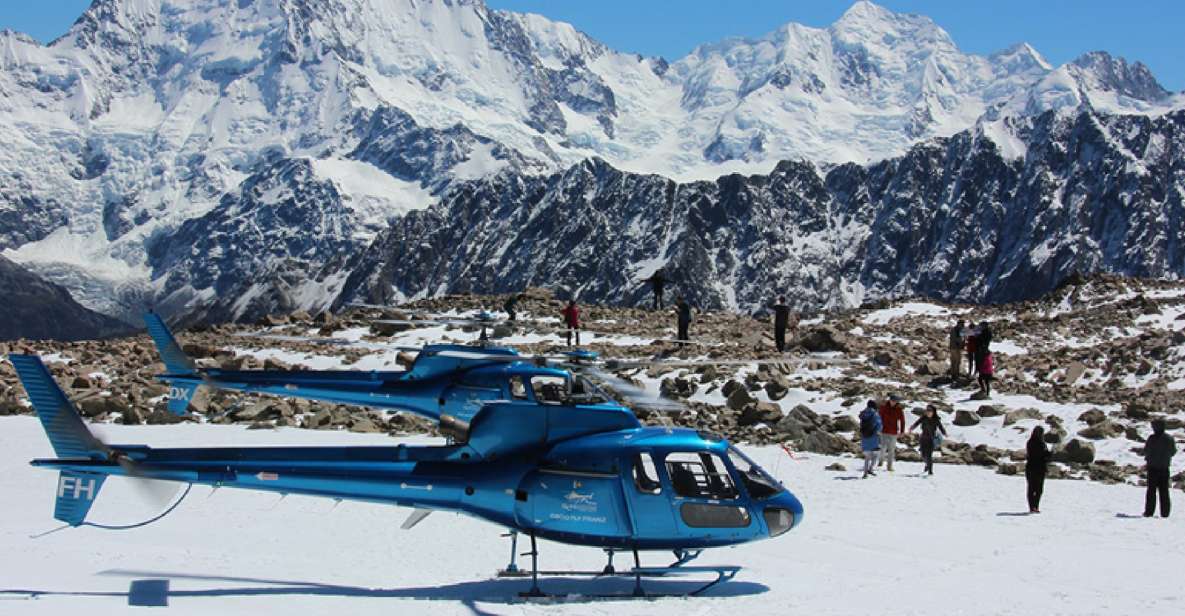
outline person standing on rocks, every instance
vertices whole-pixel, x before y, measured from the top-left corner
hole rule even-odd
[[[985,358],[990,352],[990,345],[992,341],[993,333],[989,323],[985,321],[978,324],[975,348],[976,362],[976,369],[980,370]]]
[[[1044,427],[1039,425],[1034,428],[1026,447],[1026,455],[1025,474],[1027,486],[1027,499],[1030,513],[1036,514],[1040,513],[1040,501],[1042,497],[1048,464],[1051,457],[1051,453],[1044,440]]]
[[[565,324],[567,328],[566,339],[567,346],[572,346],[573,332],[575,335],[575,342],[576,346],[580,346],[580,310],[575,300],[570,300],[567,305],[561,312]]]
[[[784,352],[786,345],[786,333],[790,318],[790,309],[786,302],[785,296],[778,296],[777,303],[772,306],[774,317],[774,325],[775,343],[776,347],[779,352]]]
[[[900,402],[900,397],[896,394],[892,394],[880,407],[878,413],[881,420],[880,456],[878,462],[878,466],[885,465],[888,472],[893,472],[898,437],[905,431],[906,425],[903,407]]]
[[[859,427],[861,439],[861,447],[864,457],[864,470],[862,478],[866,478],[871,475],[875,476],[875,468],[880,447],[880,437],[882,425],[876,401],[870,400],[859,416]]]
[[[503,304],[503,310],[508,313],[508,321],[516,321],[517,313],[517,303],[525,297],[523,294],[510,294]]]
[[[689,341],[689,326],[692,320],[692,308],[683,295],[679,295],[675,305],[677,317],[678,333],[677,339],[684,342]]]
[[[647,280],[652,286],[654,297],[654,310],[659,310],[663,308],[664,298],[664,289],[667,281],[663,268],[658,268]]]
[[[1145,441],[1144,455],[1147,466],[1146,477],[1147,488],[1144,513],[1144,517],[1152,517],[1155,512],[1158,494],[1160,503],[1160,514],[1163,519],[1169,517],[1171,508],[1170,495],[1170,467],[1171,461],[1177,450],[1173,438],[1166,433],[1166,422],[1162,419],[1154,419],[1152,423],[1153,434]]]
[[[962,354],[964,347],[964,321],[960,319],[950,332],[949,339],[950,367],[951,377],[957,379],[961,373],[961,364]]]
[[[935,406],[931,404],[926,407],[922,416],[917,419],[908,430],[912,432],[915,428],[922,427],[919,439],[919,445],[924,465],[924,472],[933,476],[933,453],[940,445],[942,439],[947,433]]]

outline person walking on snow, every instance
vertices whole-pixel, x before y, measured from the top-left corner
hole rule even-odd
[[[919,445],[924,464],[924,472],[933,476],[933,453],[940,445],[942,439],[947,433],[935,406],[931,404],[926,407],[922,416],[912,424],[908,431],[912,432],[916,428],[921,427],[921,432],[919,438]]]
[[[663,308],[664,297],[664,289],[667,281],[663,268],[658,268],[647,280],[652,286],[654,297],[654,310],[659,310]]]
[[[778,296],[777,303],[772,306],[774,317],[775,343],[776,347],[779,352],[784,352],[786,344],[786,331],[788,326],[790,314],[790,309],[786,302],[785,296]]]
[[[952,378],[959,378],[961,371],[961,360],[964,347],[964,322],[961,318],[951,330],[949,336],[950,372]]]
[[[882,426],[876,400],[869,400],[867,405],[859,415],[859,426],[861,438],[861,447],[864,457],[864,470],[862,478],[866,478],[871,475],[876,476],[874,471],[880,446],[880,435]]]
[[[675,307],[676,307],[678,331],[678,335],[677,339],[680,341],[689,341],[688,329],[692,319],[692,310],[690,305],[682,295],[678,295]]]
[[[1170,467],[1171,461],[1177,450],[1173,438],[1166,433],[1166,422],[1162,419],[1154,419],[1152,423],[1153,434],[1145,441],[1144,455],[1147,466],[1146,482],[1147,486],[1144,517],[1152,517],[1155,512],[1158,494],[1160,503],[1160,514],[1163,519],[1169,517],[1171,508],[1170,495]]]
[[[883,465],[887,467],[888,472],[893,472],[897,442],[900,434],[904,433],[906,426],[903,406],[901,405],[899,396],[893,394],[880,406],[879,413],[882,425],[880,448],[880,454],[877,466]]]
[[[572,346],[573,332],[575,335],[575,342],[576,346],[580,346],[580,310],[577,305],[575,300],[571,300],[561,312],[564,322],[567,328],[566,339],[567,346]]]
[[[1051,457],[1051,453],[1044,440],[1044,427],[1039,425],[1034,428],[1026,447],[1026,455],[1025,474],[1027,486],[1027,499],[1030,513],[1036,514],[1040,512],[1040,502],[1043,492],[1048,463]]]
[[[968,376],[975,375],[977,364],[976,359],[977,329],[973,328],[964,331],[964,346],[968,363]]]

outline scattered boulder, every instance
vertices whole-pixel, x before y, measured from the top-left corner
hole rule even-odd
[[[798,345],[810,352],[846,352],[848,348],[847,335],[830,326],[823,325],[809,328],[799,334],[797,341]]]
[[[697,383],[690,379],[679,377],[663,379],[660,385],[660,389],[661,395],[668,398],[685,399],[694,395],[698,389]]]
[[[1043,415],[1039,410],[1030,408],[1024,408],[1006,412],[1004,415],[1003,425],[1008,426],[1023,420],[1043,420]]]
[[[1078,432],[1078,436],[1093,440],[1118,437],[1124,435],[1126,428],[1121,424],[1112,420],[1107,419],[1090,425],[1086,428]]]
[[[745,387],[738,384],[738,387],[734,388],[731,394],[727,394],[726,404],[729,408],[735,411],[742,411],[749,405],[756,403],[756,401]],[[735,383],[735,381],[730,381],[730,383]]]
[[[825,470],[839,472],[843,472],[847,471],[847,467],[843,464],[839,462],[834,462],[825,467]]]
[[[1066,369],[1063,383],[1068,386],[1073,386],[1084,374],[1087,368],[1080,362],[1074,361]]]
[[[857,449],[854,443],[833,434],[819,430],[816,430],[795,441],[796,449],[826,455],[838,455],[844,453],[852,452]]]
[[[737,421],[739,426],[749,426],[761,423],[768,425],[776,425],[781,429],[781,422],[784,418],[780,406],[774,403],[766,402],[755,402],[745,407],[742,411]]]
[[[1002,406],[994,405],[982,405],[977,409],[976,414],[981,418],[989,418],[1003,415],[1005,412]]]
[[[1054,451],[1053,457],[1054,461],[1081,464],[1089,464],[1095,460],[1095,450],[1093,445],[1089,443],[1075,438],[1070,440],[1063,446]]]
[[[764,388],[767,395],[771,400],[780,400],[788,394],[789,390],[788,384],[783,377],[778,377],[766,383],[765,388]]]
[[[961,409],[956,411],[954,419],[952,423],[958,426],[973,426],[980,423],[980,417],[977,413]]]
[[[1078,416],[1077,420],[1085,423],[1089,425],[1093,425],[1106,420],[1106,415],[1101,409],[1093,408],[1084,412]]]
[[[361,418],[354,421],[349,427],[349,431],[359,433],[377,433],[382,431],[370,418]]]
[[[858,429],[859,423],[855,418],[847,415],[842,415],[833,418],[832,423],[832,430],[836,432],[853,432]]]

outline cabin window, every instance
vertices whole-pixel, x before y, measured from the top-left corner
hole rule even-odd
[[[721,458],[708,452],[686,453],[681,452],[668,454],[665,461],[668,474],[676,494],[682,497],[716,499],[722,500],[738,498],[738,493]]]
[[[510,396],[514,400],[527,400],[527,390],[525,382],[521,376],[512,376],[509,381]]]
[[[633,476],[635,484],[638,490],[643,493],[656,495],[661,493],[661,484],[657,472],[657,468],[650,453],[640,453],[635,456],[633,467]]]
[[[536,401],[545,404],[562,404],[566,398],[567,386],[567,382],[565,378],[556,376],[535,376],[530,380]]]
[[[727,505],[686,502],[680,506],[680,514],[683,521],[687,526],[694,528],[744,528],[750,525],[751,517],[746,508]]]

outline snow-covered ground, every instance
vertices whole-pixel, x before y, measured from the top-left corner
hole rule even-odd
[[[29,538],[58,525],[51,518],[54,473],[28,467],[27,460],[52,454],[34,417],[0,417],[0,443],[7,471],[0,475],[4,504],[0,511],[0,614],[114,614],[144,611],[127,605],[130,585],[136,580],[169,579],[168,614],[635,614],[885,614],[1176,614],[1185,596],[1177,577],[1185,558],[1185,527],[1178,519],[1140,519],[1142,489],[1073,481],[1049,481],[1041,516],[1018,515],[1025,509],[1023,481],[969,467],[939,466],[934,478],[919,477],[920,465],[903,463],[896,474],[855,481],[855,460],[844,460],[849,472],[824,471],[836,459],[820,456],[792,459],[775,447],[748,450],[803,500],[807,514],[801,527],[779,539],[705,553],[702,562],[745,566],[736,580],[695,599],[597,600],[571,596],[552,603],[523,602],[517,596],[525,581],[495,579],[492,572],[506,564],[509,548],[496,526],[452,514],[435,514],[411,531],[399,531],[406,509],[238,491],[197,488],[173,514],[154,525],[123,533],[80,528]],[[129,426],[101,427],[107,440],[169,446],[299,444],[391,444],[386,436],[298,430],[250,431],[232,425]],[[126,523],[152,514],[123,480],[113,478],[104,489],[91,517],[98,522]],[[602,565],[599,551],[543,542],[541,567],[590,569]],[[588,594],[629,590],[628,581],[545,580],[546,590]],[[652,580],[652,591],[686,590],[686,583]],[[664,563],[670,555],[644,554],[644,563]]]

